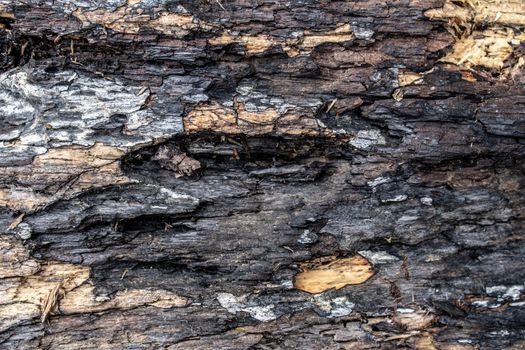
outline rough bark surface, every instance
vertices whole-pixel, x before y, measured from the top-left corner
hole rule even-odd
[[[361,1],[179,0],[0,0],[0,331],[1,349],[294,349],[520,349],[525,347],[525,244],[525,98],[524,47],[525,6],[522,1],[365,0]]]

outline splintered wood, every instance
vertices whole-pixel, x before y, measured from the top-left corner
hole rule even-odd
[[[55,307],[60,296],[60,284],[56,284],[51,290],[47,296],[46,296],[42,305],[41,314],[41,321],[43,324],[46,320],[49,314]]]
[[[185,306],[189,303],[187,299],[172,292],[162,289],[127,289],[116,293],[110,297],[97,298],[94,286],[89,282],[90,268],[84,266],[53,261],[42,261],[32,258],[26,248],[14,238],[5,235],[0,240],[0,279],[10,279],[0,298],[0,332],[20,322],[24,322],[38,317],[41,323],[46,323],[53,314],[69,315],[73,314],[99,312],[114,309],[129,309],[140,306],[149,305],[160,309]]]
[[[447,0],[442,8],[425,11],[426,16],[432,20],[448,20],[449,30],[456,38],[456,42],[452,50],[441,61],[451,63],[470,68],[476,66],[500,70],[508,66],[520,67],[525,63],[522,57],[517,57],[515,62],[508,62],[512,57],[515,50],[525,39],[525,35],[522,29],[525,24],[525,3],[520,0],[498,1],[472,1],[468,0],[456,1]]]
[[[361,284],[366,281],[375,274],[369,261],[361,256],[357,255],[349,258],[336,259],[335,257],[322,258],[306,263],[301,266],[302,271],[295,277],[294,284],[296,288],[311,293],[320,293],[333,288],[339,289],[349,285]]]

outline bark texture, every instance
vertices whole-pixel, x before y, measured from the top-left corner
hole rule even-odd
[[[0,271],[0,347],[7,349],[475,349],[520,349],[525,347],[525,176],[525,97],[524,46],[525,6],[522,1],[365,0],[361,1],[177,0],[0,0]]]

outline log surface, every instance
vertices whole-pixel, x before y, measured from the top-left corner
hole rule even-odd
[[[489,1],[395,0],[384,1],[152,0],[0,0],[0,301],[0,348],[5,349],[470,349],[520,349],[525,347],[525,86],[525,9],[521,0],[512,0],[496,5]]]

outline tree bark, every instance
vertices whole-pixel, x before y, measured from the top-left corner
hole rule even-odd
[[[503,2],[430,0],[298,1],[230,0],[201,1],[135,0],[90,1],[72,0],[0,0],[0,290],[0,347],[7,349],[316,349],[519,349],[525,347],[525,244],[525,100],[524,45],[525,8],[521,0]]]

